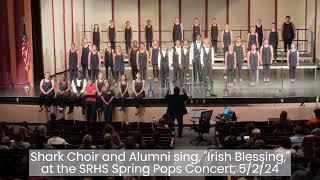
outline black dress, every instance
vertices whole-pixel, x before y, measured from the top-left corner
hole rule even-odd
[[[99,52],[100,50],[100,32],[98,31],[99,32],[94,31],[93,34],[93,44],[96,45],[96,46]]]

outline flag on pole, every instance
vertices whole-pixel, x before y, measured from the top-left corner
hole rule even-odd
[[[28,73],[30,66],[30,54],[28,45],[26,36],[24,34],[22,37],[22,57],[24,61],[25,65],[25,71],[27,71]]]

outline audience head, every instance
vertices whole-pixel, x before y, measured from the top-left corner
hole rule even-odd
[[[83,138],[82,140],[82,144],[84,149],[91,149],[92,143],[92,136],[90,134],[86,134]]]
[[[106,133],[104,136],[104,144],[108,145],[112,144],[112,135],[110,133]]]
[[[295,126],[293,132],[294,130],[294,134],[301,135],[303,135],[304,131],[302,126]]]
[[[251,134],[254,136],[260,135],[261,133],[260,129],[256,128],[253,129]]]
[[[174,95],[179,95],[180,93],[180,88],[176,86],[174,89]]]
[[[282,121],[287,120],[287,112],[286,111],[282,111],[280,114],[280,121]]]

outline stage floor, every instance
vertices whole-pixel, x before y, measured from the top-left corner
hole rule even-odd
[[[252,99],[263,98],[293,98],[297,97],[304,98],[311,98],[320,96],[320,77],[316,76],[314,70],[310,69],[298,69],[296,83],[290,83],[288,77],[288,70],[284,69],[283,92],[279,91],[282,87],[281,69],[271,70],[271,83],[263,83],[262,70],[260,70],[259,77],[259,81],[256,87],[250,87],[249,76],[248,70],[243,70],[243,83],[236,83],[234,87],[230,88],[226,97],[224,91],[224,80],[223,78],[224,70],[214,70],[214,85],[209,94],[206,91],[206,87],[199,83],[192,84],[192,93],[188,95],[193,99],[225,99],[229,98],[234,99],[247,99],[254,98]],[[24,86],[15,86],[14,88],[7,86],[0,87],[0,99],[9,98],[34,98],[39,96],[39,84],[30,89],[29,94],[24,90]],[[153,97],[146,97],[146,99],[163,99],[167,89],[161,87],[160,83],[146,80],[146,92],[148,91],[151,83],[153,93]],[[130,84],[129,93],[132,94],[131,85],[132,79],[130,70],[126,69],[125,73],[127,74]],[[152,70],[148,69],[148,77],[152,77]],[[61,74],[54,76],[55,81],[59,80]],[[172,79],[172,70],[170,73],[170,79]],[[171,91],[174,85],[171,81]],[[100,71],[105,72],[104,68]]]

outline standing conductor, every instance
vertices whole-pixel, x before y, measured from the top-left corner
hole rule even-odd
[[[169,90],[167,93],[165,97],[166,100],[168,104],[168,106],[166,114],[171,116],[174,120],[177,119],[178,123],[178,137],[182,137],[183,125],[183,117],[186,113],[187,114],[186,104],[185,103],[188,99],[185,89],[182,89],[183,95],[180,95],[180,91],[179,87],[175,87],[174,90],[174,94],[172,95],[169,94]]]

